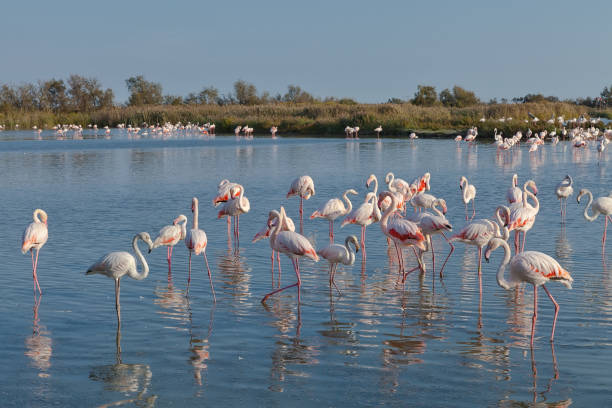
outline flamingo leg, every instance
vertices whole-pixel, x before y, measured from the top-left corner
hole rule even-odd
[[[206,252],[204,252],[204,257],[207,270],[209,279],[214,302],[216,303],[216,297],[212,281],[211,270],[210,270],[207,258]]]
[[[398,261],[398,273],[402,273],[403,272],[402,265],[403,261],[401,252],[397,243],[397,242],[394,241],[394,243],[396,250]]]
[[[227,219],[227,231],[228,241],[232,240],[231,239],[230,236],[231,220],[230,216],[228,214]]]
[[[523,234],[523,239],[522,241],[521,252],[525,251],[524,250],[524,249],[526,238],[527,231],[524,231]]]
[[[551,336],[550,341],[553,343],[556,324],[557,316],[558,316],[559,306],[551,294],[548,290],[545,285],[541,285],[546,293],[550,299],[553,303],[555,308],[554,318],[552,328]]]
[[[430,247],[432,252],[432,279],[435,279],[435,252],[433,242],[433,237],[431,236],[427,237],[429,238]]]
[[[240,215],[236,216],[236,245],[238,249],[239,247],[239,216]]]
[[[278,278],[277,287],[280,287],[281,277],[281,265],[280,258],[280,254],[278,251],[276,252],[278,267]]]
[[[36,286],[38,289],[39,294],[43,295],[42,294],[42,293],[37,276],[37,267],[38,261],[39,249],[37,249],[36,252],[36,256],[34,266],[34,278],[36,285]]]
[[[440,277],[444,276],[443,275],[443,270],[447,262],[452,254],[454,250],[454,246],[452,243],[446,236],[442,231],[441,233],[442,235],[446,240],[450,247],[450,251],[444,262],[440,271]]]
[[[188,286],[189,286],[191,278],[191,259],[192,253],[190,250],[189,255],[189,264],[188,281]]]
[[[274,287],[274,260],[275,262],[274,255],[274,251],[272,248],[271,261],[271,269],[272,287]]]
[[[33,285],[33,289],[35,295],[36,293],[36,280],[35,267],[35,263],[34,258],[33,249],[30,249],[32,262],[32,267]]]
[[[516,230],[515,229],[514,245],[515,249],[515,253],[516,255],[519,251],[519,235],[518,237],[519,232]]]
[[[474,219],[475,215],[475,199],[472,199],[472,203],[473,211],[472,216],[470,220],[470,221]]]
[[[534,283],[534,304],[533,311],[532,324],[531,339],[530,343],[533,348],[534,335],[535,331],[535,327],[537,319],[537,287]]]
[[[329,221],[330,240],[330,244],[333,244],[334,240],[334,226],[333,228],[334,221],[332,220]]]
[[[465,220],[468,221],[468,213],[467,202],[464,202],[465,208]]]
[[[337,286],[335,282],[335,276],[338,264],[335,264],[333,270],[331,281],[333,285],[336,289],[339,295],[342,295],[342,293]]]
[[[300,195],[299,217],[300,219],[300,234],[303,234],[303,199]]]
[[[367,227],[363,226],[360,228],[362,229],[361,234],[361,241],[362,255],[362,259],[365,263],[366,258],[365,235],[366,228]]]
[[[121,326],[121,320],[120,299],[120,279],[115,279],[115,288],[116,302],[115,302],[117,318],[118,326],[119,329]]]
[[[422,273],[424,273],[426,272],[424,264],[421,261],[421,257],[418,255],[414,246],[411,246],[412,249],[416,258],[420,269]]]
[[[605,248],[606,236],[607,230],[608,216],[606,216],[605,219],[603,236],[602,241],[602,252],[605,252]]]
[[[564,216],[563,201],[564,200],[560,199],[561,215],[561,222],[563,223]]]
[[[479,247],[478,250],[478,269],[479,287],[479,291],[481,297],[482,295],[482,286],[481,271],[482,251],[482,247]]]

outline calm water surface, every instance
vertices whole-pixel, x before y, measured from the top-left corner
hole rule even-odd
[[[110,137],[86,132],[82,140],[59,140],[49,131],[39,137],[31,131],[0,133],[1,244],[2,270],[0,397],[4,406],[95,406],[117,404],[144,406],[228,405],[289,406],[301,405],[502,406],[604,406],[612,404],[612,295],[612,258],[601,254],[602,222],[587,223],[573,196],[568,205],[568,222],[562,227],[554,187],[567,172],[573,176],[577,190],[590,187],[595,196],[608,194],[611,184],[606,161],[599,163],[593,146],[579,152],[566,143],[544,146],[535,155],[522,148],[513,155],[496,158],[494,146],[481,144],[470,147],[447,140],[416,140],[272,139],[237,140],[232,137],[201,138],[187,135],[165,138],[131,138],[116,129]],[[302,262],[302,303],[298,307],[296,290],[289,290],[261,305],[260,298],[272,289],[269,242],[249,243],[252,237],[264,224],[269,210],[283,205],[296,221],[299,200],[284,198],[292,179],[306,173],[315,179],[316,195],[305,203],[305,215],[350,187],[365,193],[365,179],[372,172],[382,179],[388,170],[409,181],[429,170],[433,194],[447,199],[448,217],[458,231],[465,222],[458,181],[463,174],[477,187],[477,217],[489,216],[504,197],[514,171],[522,182],[531,177],[538,183],[541,210],[526,247],[553,255],[575,278],[573,291],[552,282],[549,287],[561,306],[553,349],[548,341],[554,308],[541,292],[535,349],[529,348],[533,293],[529,286],[520,292],[502,290],[494,279],[503,251],[497,251],[483,270],[483,299],[479,309],[475,248],[458,244],[442,280],[413,273],[403,288],[397,285],[397,261],[376,224],[367,228],[368,263],[338,268],[337,279],[343,297],[329,291],[326,262]],[[108,250],[129,250],[134,233],[148,230],[152,235],[182,212],[190,217],[190,199],[200,197],[200,225],[209,237],[208,253],[218,300],[214,307],[202,258],[196,258],[190,293],[186,298],[187,252],[181,243],[175,248],[172,276],[168,275],[165,247],[147,256],[152,271],[146,281],[122,280],[122,333],[116,333],[113,281],[101,275],[85,276],[86,268]],[[222,178],[243,183],[252,210],[240,219],[241,247],[238,255],[228,248],[225,220],[218,220],[211,201]],[[33,298],[30,257],[19,252],[21,233],[38,206],[49,213],[49,240],[40,255],[39,278],[44,294],[38,305]],[[318,247],[328,244],[326,220],[306,220],[305,233]],[[283,257],[283,285],[296,280],[288,259]],[[360,232],[357,226],[337,226],[337,240]],[[436,237],[440,260],[449,248]],[[406,251],[407,267],[415,263]]]

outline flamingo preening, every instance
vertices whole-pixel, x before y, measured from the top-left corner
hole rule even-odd
[[[317,251],[317,254],[328,261],[330,265],[330,275],[329,277],[330,289],[332,284],[340,294],[341,293],[335,282],[335,275],[338,263],[341,263],[345,265],[353,265],[355,261],[355,255],[359,250],[359,243],[355,235],[349,235],[345,240],[345,244],[343,245],[333,243],[328,246]],[[351,251],[349,244],[353,244],[354,250],[356,252]]]
[[[470,219],[471,221],[475,215],[475,203],[476,189],[474,185],[470,185],[466,177],[462,175],[459,186],[462,191],[462,197],[465,207],[465,218],[468,222],[468,210],[467,208],[470,201],[472,202],[473,211],[472,216]]]
[[[311,215],[309,219],[320,218],[326,218],[329,222],[329,233],[330,243],[334,243],[334,220],[342,216],[346,215],[352,211],[352,204],[347,195],[350,194],[357,195],[358,193],[353,189],[348,189],[343,193],[343,198],[347,205],[345,207],[343,202],[338,198],[333,198],[328,201]]]
[[[44,246],[48,239],[47,214],[43,209],[35,209],[33,213],[33,222],[28,225],[24,231],[22,238],[22,243],[21,250],[23,254],[30,251],[32,258],[32,266],[33,280],[35,285],[34,290],[38,289],[39,294],[43,294],[42,293],[37,276],[37,268],[39,251]],[[36,249],[36,257],[34,258],[33,250]]]
[[[227,179],[223,179],[218,185],[218,190],[217,194],[213,199],[213,206],[216,207],[222,203],[224,203],[236,197],[244,194],[244,187],[237,183],[231,182]],[[230,240],[231,217],[227,217],[227,228],[228,240]],[[234,197],[232,197],[232,191],[234,191]]]
[[[353,209],[346,217],[341,224],[341,228],[348,224],[357,224],[361,226],[361,238],[362,260],[366,261],[365,238],[366,227],[371,224],[380,220],[381,215],[377,203],[377,198],[375,192],[368,192],[364,201],[359,207]]]
[[[158,237],[154,240],[152,250],[160,246],[167,246],[167,258],[169,275],[171,272],[171,262],[173,247],[181,240],[185,239],[187,218],[185,215],[181,214],[174,220],[172,225],[164,226],[159,232]]]
[[[592,222],[596,220],[601,213],[604,217],[604,228],[602,242],[602,252],[605,252],[605,246],[608,220],[612,221],[611,214],[612,216],[612,193],[608,196],[600,197],[593,201],[593,195],[588,189],[581,189],[577,198],[577,202],[580,203],[582,196],[586,195],[589,197],[588,202],[584,210],[584,218],[589,221]],[[589,215],[588,212],[590,206],[593,215]]]
[[[233,235],[236,248],[239,248],[239,219],[240,215],[248,213],[250,210],[250,202],[242,193],[242,187],[236,184],[232,189],[230,194],[231,198],[223,204],[222,208],[218,211],[218,218],[227,217],[227,218],[234,217],[234,228]],[[229,239],[229,230],[230,222],[228,222],[228,241]]]
[[[291,260],[297,277],[297,282],[293,284],[273,291],[265,295],[261,302],[264,303],[271,296],[292,287],[298,286],[298,304],[300,301],[300,294],[301,282],[299,264],[299,258],[305,256],[317,262],[319,258],[314,248],[308,239],[302,235],[292,231],[281,231],[281,227],[285,222],[285,208],[281,206],[280,212],[273,210],[271,215],[278,220],[271,233],[270,238],[270,245],[277,252],[286,254]]]
[[[118,326],[121,327],[120,298],[120,279],[125,275],[137,280],[143,280],[149,275],[149,267],[143,255],[140,251],[137,244],[140,239],[148,245],[150,254],[153,247],[153,243],[148,233],[142,232],[133,237],[132,246],[138,260],[142,265],[142,271],[139,273],[137,269],[136,258],[131,254],[127,252],[112,252],[105,255],[97,261],[87,270],[86,275],[97,274],[101,274],[109,277],[115,280],[115,292],[116,302],[115,302]]]
[[[535,251],[526,251],[516,255],[511,258],[511,251],[509,246],[505,240],[497,238],[493,238],[488,244],[485,253],[485,258],[488,262],[492,252],[501,246],[504,250],[504,258],[501,263],[497,273],[497,281],[500,286],[507,290],[517,286],[523,282],[532,284],[534,288],[534,301],[531,336],[530,344],[533,345],[538,306],[537,299],[537,291],[538,285],[542,287],[554,305],[555,310],[550,341],[554,341],[554,335],[559,308],[558,304],[548,290],[545,285],[549,280],[558,281],[569,289],[572,288],[573,279],[568,271],[562,268],[556,260],[549,256],[543,253]],[[510,265],[510,271],[509,280],[504,279],[504,270],[507,265]]]
[[[564,179],[558,184],[555,190],[555,193],[560,202],[561,210],[561,222],[564,222],[566,214],[567,208],[567,200],[573,193],[573,186],[572,188],[573,181],[571,175],[566,175]]]
[[[216,302],[216,297],[213,286],[211,273],[206,254],[207,238],[206,234],[203,230],[198,228],[199,209],[198,208],[199,204],[198,200],[195,196],[192,200],[192,206],[193,220],[192,229],[188,230],[184,241],[186,246],[189,251],[189,265],[188,288],[191,280],[191,258],[193,252],[196,256],[202,254],[203,254],[207,270],[214,302]]]
[[[297,194],[300,198],[299,214],[300,222],[300,234],[304,233],[303,232],[303,201],[304,199],[308,200],[310,197],[315,195],[314,183],[311,177],[307,175],[305,175],[295,179],[292,183],[289,191],[286,196],[286,199]]]

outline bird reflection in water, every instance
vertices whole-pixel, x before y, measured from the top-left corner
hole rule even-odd
[[[241,256],[230,249],[229,249],[222,254],[217,256],[218,262],[218,269],[220,273],[225,291],[231,293],[234,299],[240,302],[247,301],[250,296],[250,277],[251,268],[246,262],[246,258]]]
[[[143,407],[154,407],[157,397],[156,395],[146,395],[149,391],[151,385],[152,373],[149,366],[145,364],[126,364],[122,362],[121,338],[121,330],[118,326],[116,336],[116,363],[111,365],[107,365],[95,367],[90,371],[89,378],[94,381],[99,381],[104,383],[105,390],[124,394],[127,398],[135,394],[134,398],[129,398],[101,405],[98,407],[107,407],[131,404]]]
[[[217,305],[213,305],[210,312],[209,323],[206,337],[204,338],[197,337],[194,333],[194,329],[192,321],[192,314],[190,308],[189,319],[190,326],[189,327],[189,347],[191,354],[189,361],[194,370],[194,378],[198,386],[203,386],[202,377],[203,379],[202,372],[206,372],[208,367],[206,362],[210,359],[210,347],[209,340],[212,333],[214,317],[214,312]]]
[[[307,344],[304,340],[300,338],[300,332],[302,324],[301,319],[301,307],[299,302],[297,308],[297,315],[292,314],[294,309],[293,304],[285,303],[283,298],[274,298],[272,302],[264,304],[266,311],[271,313],[278,319],[272,324],[278,328],[281,334],[276,336],[275,343],[276,347],[272,354],[272,363],[270,373],[270,379],[271,383],[269,387],[270,391],[283,392],[284,389],[280,383],[284,382],[287,375],[298,377],[308,377],[307,373],[303,372],[296,368],[303,365],[311,365],[318,364],[316,357],[320,351],[315,347]],[[295,336],[291,337],[288,331],[295,325]]]
[[[354,329],[356,323],[350,322],[340,322],[335,317],[335,304],[333,291],[330,287],[329,294],[329,306],[330,318],[329,322],[322,323],[323,329],[317,332],[326,339],[330,345],[343,347],[347,347],[344,351],[344,355],[358,356],[357,349],[349,347],[351,346],[355,346],[359,343],[356,332]]]
[[[33,326],[32,335],[26,338],[25,341],[26,350],[24,354],[31,359],[31,363],[35,368],[39,370],[38,376],[42,378],[46,378],[50,377],[49,370],[51,366],[52,348],[52,341],[51,337],[45,336],[50,334],[44,325],[40,325],[40,320],[38,314],[39,308],[42,296],[34,295],[33,320]]]
[[[162,309],[157,312],[164,318],[169,320],[167,328],[170,328],[178,330],[185,330],[189,319],[189,300],[186,295],[186,291],[175,288],[171,276],[169,276],[167,285],[157,286],[154,291],[155,299],[152,301]]]
[[[555,254],[557,259],[568,261],[570,260],[573,252],[571,245],[567,238],[565,224],[563,224],[557,237],[555,244]]]

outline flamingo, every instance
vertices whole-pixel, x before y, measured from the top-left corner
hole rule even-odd
[[[365,235],[366,227],[371,224],[380,220],[380,212],[378,208],[376,200],[377,198],[375,192],[369,192],[366,196],[365,201],[358,207],[352,210],[346,217],[341,224],[341,228],[348,224],[357,224],[361,226],[361,239],[362,259],[364,262],[367,258],[365,248]]]
[[[566,213],[567,201],[568,197],[573,194],[573,186],[572,188],[573,181],[570,175],[566,175],[564,179],[558,184],[556,188],[555,193],[560,202],[561,210],[561,221],[564,222],[565,217]]]
[[[520,245],[520,251],[523,252],[526,239],[526,233],[532,228],[539,210],[539,201],[536,196],[537,192],[537,188],[535,182],[532,180],[528,180],[524,185],[521,202],[516,202],[510,206],[510,216],[508,222],[509,231],[515,230],[515,252],[519,252],[519,233],[523,231],[523,238],[522,245]],[[535,204],[533,206],[527,201],[530,196]],[[528,190],[527,187],[532,187],[533,192]]]
[[[218,185],[218,190],[217,195],[213,199],[213,206],[216,207],[220,204],[226,202],[232,198],[232,192],[236,187],[240,190],[236,196],[244,194],[244,190],[243,186],[237,183],[231,182],[227,179],[223,179]],[[227,228],[228,240],[230,240],[231,217],[227,217]]]
[[[589,198],[588,202],[584,210],[584,218],[590,222],[595,221],[601,213],[605,218],[604,229],[602,241],[602,251],[604,251],[606,239],[607,225],[609,219],[612,221],[610,217],[612,213],[612,193],[608,196],[597,198],[594,202],[592,193],[586,189],[581,189],[577,198],[577,202],[580,203],[582,196],[587,195]],[[593,215],[591,217],[588,213],[589,206],[591,207]]]
[[[269,238],[272,231],[274,227],[279,220],[272,211],[270,212],[266,223],[266,227],[259,231],[253,238],[252,243],[256,242],[262,239]],[[284,223],[281,227],[281,231],[295,231],[295,226],[293,220],[285,214]],[[278,264],[278,284],[280,287],[280,278],[281,274],[280,257],[279,253],[276,253],[276,256]],[[271,257],[272,269],[272,278],[274,273],[274,259],[275,251],[271,244],[272,253]]]
[[[21,250],[23,255],[28,251],[30,251],[32,258],[32,267],[33,279],[35,286],[34,291],[37,287],[39,292],[42,296],[42,293],[37,276],[37,267],[39,251],[44,246],[48,239],[47,214],[43,209],[35,209],[33,213],[33,222],[28,225],[24,231],[22,238],[22,245]],[[34,258],[33,250],[36,249],[36,258]]]
[[[326,218],[329,222],[329,232],[330,244],[333,244],[334,240],[334,220],[351,212],[352,210],[352,204],[347,195],[352,194],[357,195],[358,193],[353,189],[348,189],[343,193],[343,198],[347,204],[346,208],[341,200],[337,198],[330,199],[310,216],[310,219],[321,218]]]
[[[214,301],[216,304],[216,297],[212,281],[211,273],[206,254],[207,238],[205,231],[198,228],[199,208],[198,210],[199,203],[197,198],[193,196],[192,201],[193,224],[192,229],[188,230],[184,241],[186,246],[189,251],[189,264],[188,287],[191,279],[191,261],[192,253],[195,253],[196,256],[202,253],[204,257]]]
[[[535,328],[537,317],[537,291],[538,285],[542,287],[554,305],[555,310],[550,341],[553,342],[559,306],[544,284],[550,281],[558,281],[569,289],[572,288],[573,279],[568,271],[562,268],[558,262],[553,258],[543,253],[535,251],[528,251],[518,254],[511,258],[511,253],[509,245],[503,239],[493,238],[489,243],[485,251],[485,258],[488,262],[491,254],[494,250],[501,246],[503,247],[505,254],[497,273],[497,281],[500,286],[507,290],[517,286],[523,282],[532,284],[534,288],[534,303],[532,323],[531,339],[530,343],[533,348]],[[510,265],[510,279],[508,282],[504,277],[505,266]]]
[[[394,192],[398,192],[406,196],[410,191],[410,184],[404,180],[400,178],[396,178],[392,172],[389,172],[385,177],[385,181],[388,186],[390,191]]]
[[[261,302],[264,303],[270,296],[292,287],[297,286],[298,290],[298,304],[300,301],[300,292],[301,282],[299,266],[299,258],[305,256],[317,262],[319,258],[315,250],[308,239],[302,235],[292,231],[281,231],[281,227],[285,222],[285,208],[281,206],[280,212],[273,210],[270,215],[278,220],[271,233],[270,238],[270,245],[277,252],[286,254],[291,260],[297,277],[297,282],[293,284],[273,291],[265,295]]]
[[[475,203],[476,189],[474,185],[470,185],[466,177],[462,175],[459,186],[462,191],[462,198],[465,205],[465,218],[468,222],[468,212],[467,207],[469,202],[472,201],[473,211],[472,218],[471,216],[470,220],[474,218],[475,214]]]
[[[447,262],[454,250],[454,246],[449,240],[444,233],[444,231],[452,231],[452,226],[440,210],[435,207],[433,207],[434,214],[427,212],[415,213],[407,217],[407,219],[416,223],[419,227],[426,238],[428,246],[432,253],[432,273],[435,274],[435,252],[433,244],[433,235],[441,234],[450,246],[450,250],[440,270],[440,277],[442,277],[444,268]]]
[[[295,179],[292,183],[289,191],[286,196],[287,199],[295,195],[299,195],[300,199],[299,213],[300,223],[300,233],[303,233],[303,201],[304,199],[308,200],[310,197],[315,195],[315,191],[313,179],[309,175],[305,175]]]
[[[153,249],[163,245],[167,246],[167,260],[169,269],[169,273],[171,273],[171,260],[173,248],[177,243],[185,238],[186,234],[186,228],[187,218],[185,215],[181,214],[174,220],[172,225],[165,226],[159,231],[159,235],[153,242]]]
[[[512,185],[507,191],[506,197],[508,201],[509,204],[512,204],[522,199],[522,191],[518,186],[518,176],[517,174],[513,174],[512,181]]]
[[[438,205],[442,206],[442,213],[446,215],[447,209],[445,199],[437,198],[430,194],[424,193],[419,193],[412,197],[410,203],[415,209],[432,208]]]
[[[132,244],[136,259],[131,253],[121,251],[111,252],[105,255],[98,260],[86,271],[86,275],[97,274],[105,275],[115,280],[115,292],[116,302],[115,302],[118,326],[121,327],[120,296],[120,279],[125,275],[137,280],[144,280],[148,275],[149,271],[149,267],[137,244],[140,239],[148,245],[150,254],[154,244],[147,232],[141,232],[133,237]],[[137,269],[136,257],[142,265],[142,271],[139,273]]]
[[[250,203],[247,197],[241,194],[242,191],[240,186],[234,186],[231,191],[231,200],[226,201],[218,213],[218,218],[227,217],[227,218],[234,217],[234,229],[233,233],[236,246],[239,247],[239,218],[241,214],[247,214],[250,210]],[[228,232],[228,240],[229,238],[229,230]]]
[[[374,133],[375,131],[377,135],[377,138],[380,138],[380,134],[382,131],[383,130],[381,125],[378,126],[378,127],[374,129]]]
[[[273,139],[277,137],[276,136],[277,130],[278,130],[276,126],[272,126],[270,129],[271,136]]]
[[[405,282],[406,276],[413,271],[420,267],[416,267],[411,270],[406,272],[404,266],[403,258],[400,247],[412,247],[416,257],[415,246],[422,250],[426,250],[425,243],[425,238],[421,230],[414,222],[397,217],[390,219],[390,215],[396,211],[397,203],[397,196],[386,192],[382,194],[391,198],[392,203],[383,214],[380,220],[380,226],[383,233],[394,242],[398,258],[399,267],[399,271],[403,274],[401,282]]]
[[[508,228],[504,227],[504,223],[501,218],[501,211],[505,212],[506,219],[510,217],[510,212],[509,208],[504,206],[499,206],[495,212],[496,221],[492,221],[487,219],[478,219],[469,223],[465,226],[456,234],[450,238],[450,242],[457,241],[478,247],[478,265],[479,291],[482,295],[482,281],[481,277],[482,255],[482,250],[492,238],[501,237],[507,241],[509,234]],[[500,231],[503,227],[503,236]]]
[[[341,293],[334,280],[337,267],[339,263],[346,265],[353,265],[355,261],[355,255],[359,250],[359,243],[355,235],[349,235],[345,240],[345,244],[343,245],[333,243],[328,246],[317,251],[317,254],[323,258],[329,261],[330,267],[330,275],[329,279],[330,289],[332,284],[340,294]],[[351,250],[349,243],[353,244],[355,253]]]

